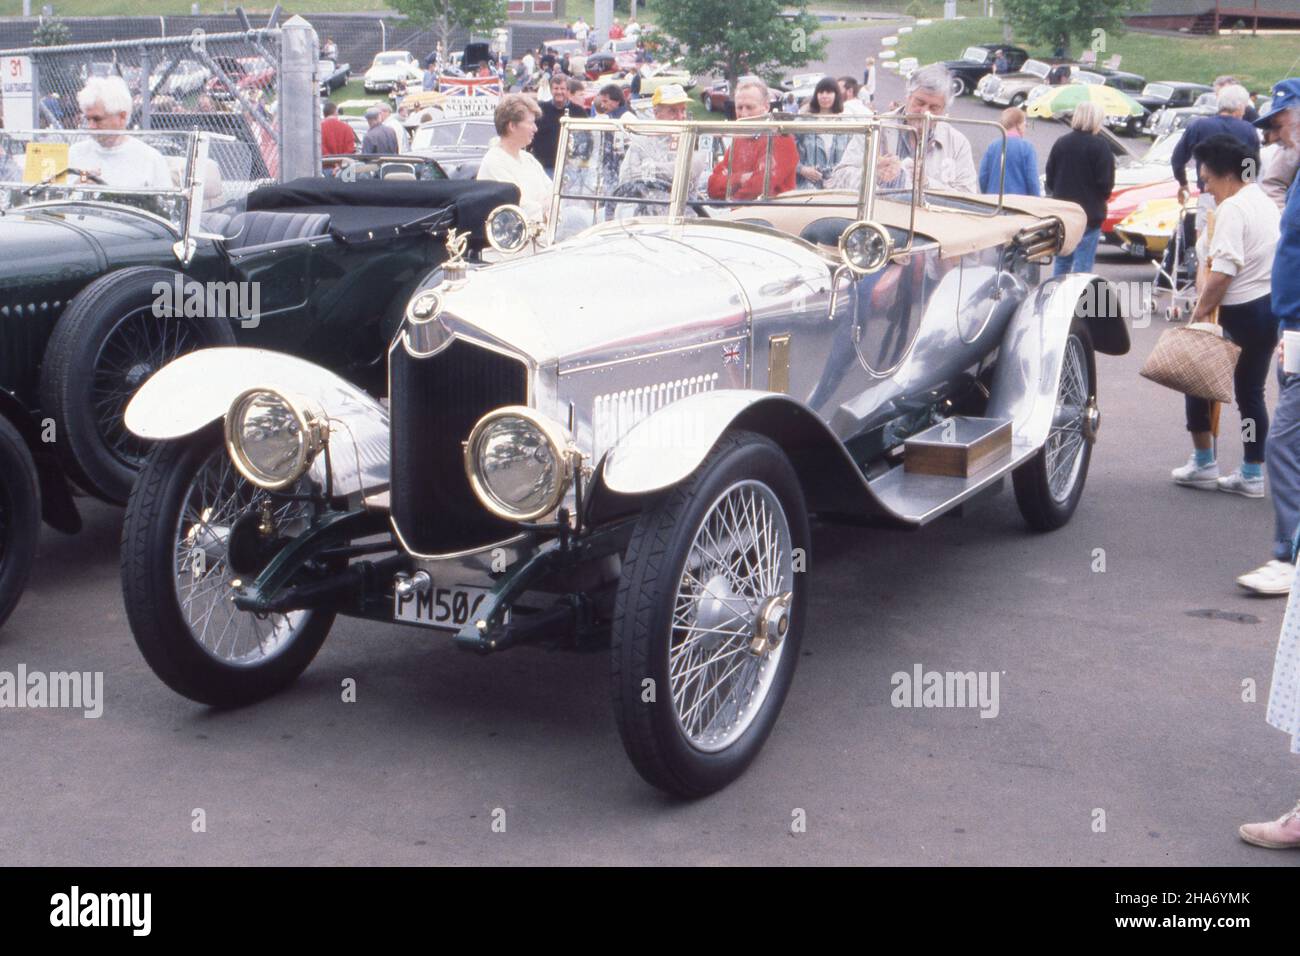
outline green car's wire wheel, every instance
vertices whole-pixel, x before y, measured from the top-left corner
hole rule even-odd
[[[143,383],[155,372],[174,358],[204,346],[194,328],[188,323],[154,315],[151,308],[134,309],[121,317],[101,342],[92,367],[91,400],[97,427],[108,451],[119,464],[138,471],[148,450],[148,443],[134,435],[125,426],[123,417],[127,403]]]
[[[170,688],[194,700],[220,707],[256,702],[288,685],[310,664],[333,624],[334,612],[320,609],[259,616],[236,608],[231,600],[234,574],[229,564],[228,547],[235,524],[271,520],[274,535],[288,540],[306,528],[312,507],[305,499],[292,500],[257,489],[236,472],[225,450],[219,422],[179,441],[158,443],[150,452],[127,505],[122,542],[123,597],[132,633],[149,666]],[[305,483],[292,490],[305,493]]]
[[[42,409],[55,421],[55,448],[65,469],[84,489],[111,503],[125,503],[142,462],[147,446],[126,430],[121,417],[132,395],[156,370],[181,355],[201,348],[233,345],[235,341],[229,318],[173,315],[161,305],[155,287],[175,288],[178,272],[158,267],[133,267],[110,273],[96,280],[75,296],[59,319],[48,343],[41,378]]]
[[[0,627],[4,623],[16,604],[28,580],[35,556],[40,527],[41,497],[36,469],[24,439],[8,420],[0,415]]]

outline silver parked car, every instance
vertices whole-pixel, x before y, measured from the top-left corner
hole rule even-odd
[[[1123,354],[1130,344],[1115,290],[1094,274],[1042,282],[1043,263],[1076,243],[1085,221],[1077,205],[1046,199],[925,192],[919,164],[903,184],[880,185],[890,144],[918,132],[894,119],[793,122],[564,121],[554,193],[542,223],[507,205],[488,216],[487,239],[504,259],[488,264],[447,263],[413,295],[388,350],[387,396],[374,398],[327,370],[279,353],[227,347],[191,354],[156,373],[130,403],[126,423],[136,435],[158,442],[128,505],[123,542],[124,597],[133,633],[149,665],[176,692],[211,705],[247,704],[284,688],[308,666],[339,613],[442,631],[461,648],[485,654],[533,641],[584,649],[609,645],[614,713],[629,759],[648,782],[679,796],[705,795],[735,779],[762,748],[789,691],[809,616],[811,517],[918,529],[1010,479],[1026,523],[1043,532],[1067,523],[1081,498],[1099,422],[1095,352]],[[800,136],[856,138],[827,190],[787,191],[781,167]]]
[[[1004,74],[990,73],[981,78],[976,87],[976,92],[979,98],[989,105],[1021,107],[1025,104],[1034,90],[1047,83],[1053,68],[1051,64],[1031,58],[1026,60],[1018,72]]]

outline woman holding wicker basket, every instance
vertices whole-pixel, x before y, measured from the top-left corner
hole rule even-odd
[[[1279,233],[1280,215],[1276,206],[1255,182],[1255,154],[1233,136],[1216,135],[1195,146],[1194,155],[1208,190],[1218,203],[1211,236],[1201,239],[1200,256],[1210,264],[1190,322],[1212,322],[1217,310],[1218,322],[1227,338],[1241,348],[1233,376],[1233,389],[1242,420],[1244,462],[1238,470],[1221,477],[1216,456],[1210,401],[1189,395],[1185,398],[1187,427],[1195,449],[1186,464],[1172,471],[1172,479],[1179,485],[1234,493],[1252,498],[1264,497],[1263,465],[1269,422],[1264,389],[1279,335],[1270,302],[1272,264]]]

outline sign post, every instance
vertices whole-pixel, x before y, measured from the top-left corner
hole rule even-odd
[[[38,95],[33,64],[29,56],[6,56],[0,64],[0,96],[3,102],[3,112],[6,126],[12,129],[34,129],[39,127],[37,112]]]

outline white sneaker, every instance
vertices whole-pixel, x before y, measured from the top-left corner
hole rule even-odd
[[[1219,480],[1219,469],[1217,461],[1205,466],[1196,466],[1195,455],[1191,455],[1186,464],[1172,470],[1171,475],[1172,480],[1177,484],[1192,487],[1210,489],[1216,488]]]
[[[1295,565],[1275,559],[1254,570],[1236,578],[1236,583],[1246,589],[1261,595],[1274,596],[1286,595],[1290,591],[1295,573]]]
[[[1250,498],[1264,498],[1264,477],[1246,478],[1239,469],[1230,474],[1217,478],[1217,487],[1219,491],[1237,494]]]

